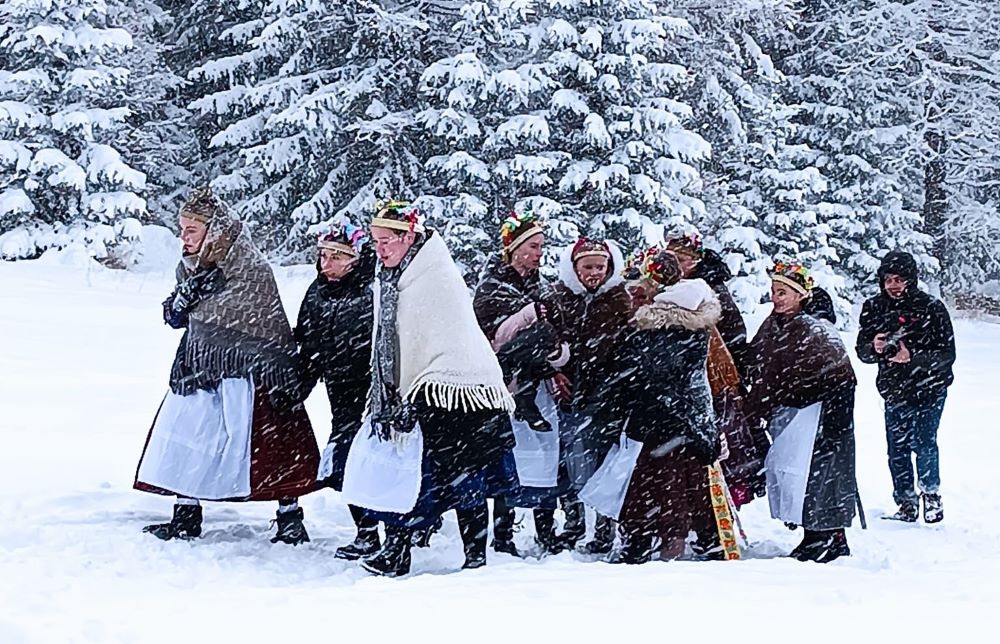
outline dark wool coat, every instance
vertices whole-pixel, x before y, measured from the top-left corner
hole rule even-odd
[[[300,368],[303,388],[302,397],[306,397],[320,379],[325,382],[331,410],[331,433],[328,442],[343,447],[333,451],[344,458],[337,458],[329,484],[338,490],[341,485],[347,449],[360,426],[371,378],[370,369],[373,314],[372,284],[376,258],[370,247],[365,246],[354,269],[342,279],[330,281],[320,273],[308,289],[300,308],[294,334],[299,347]]]
[[[810,464],[803,509],[803,527],[814,530],[828,530],[850,526],[855,512],[856,495],[854,427],[853,419],[856,378],[844,345],[837,331],[829,322],[801,313],[790,317],[773,314],[765,320],[748,349],[755,368],[746,407],[752,427],[769,422],[780,407],[802,409],[822,401],[823,406]]]
[[[701,279],[708,283],[718,298],[721,308],[721,314],[717,327],[740,373],[745,375],[746,355],[746,347],[748,339],[746,326],[741,314],[727,286],[727,282],[733,278],[732,273],[721,257],[714,251],[707,250],[689,279]]]
[[[621,341],[616,357],[620,380],[612,399],[624,421],[628,438],[644,443],[626,494],[620,518],[623,530],[630,542],[648,545],[650,536],[660,536],[664,556],[675,557],[683,553],[683,542],[689,531],[696,531],[700,550],[708,550],[718,541],[708,489],[708,466],[718,458],[720,445],[706,365],[711,331],[721,314],[719,302],[713,297],[693,311],[660,301],[642,307],[635,313],[634,328]]]
[[[931,400],[937,397],[951,385],[954,379],[953,367],[956,357],[954,333],[949,313],[943,302],[918,289],[916,265],[910,257],[908,262],[898,254],[889,253],[880,272],[881,293],[865,302],[860,318],[856,349],[859,358],[865,363],[878,365],[877,387],[884,400],[894,403]],[[904,343],[912,355],[910,362],[903,364],[894,363],[874,351],[873,343],[876,335],[883,333],[892,334],[901,331]],[[901,275],[909,280],[909,285],[903,297],[897,300],[889,297],[884,288],[884,276],[887,272]]]
[[[718,457],[720,448],[706,366],[711,328],[719,320],[720,308],[717,300],[711,298],[694,311],[658,301],[640,308],[635,314],[633,326],[622,336],[615,349],[610,368],[615,375],[610,379],[602,395],[607,396],[605,405],[600,408],[600,419],[613,418],[623,425],[628,436],[651,447],[669,448],[685,445],[708,466]]]
[[[572,399],[560,405],[567,411],[591,411],[600,401],[597,395],[601,382],[608,379],[609,356],[618,336],[627,329],[631,313],[631,301],[621,274],[624,263],[620,250],[612,244],[611,277],[594,292],[589,292],[579,280],[572,263],[572,247],[566,248],[561,259],[559,282],[555,285],[546,301],[547,306],[557,312],[555,318],[560,322],[559,335],[570,347],[570,361],[559,370],[569,378],[572,389]]]
[[[492,342],[500,325],[509,317],[533,302],[540,302],[543,298],[545,286],[537,272],[524,278],[514,268],[495,257],[489,261],[482,273],[474,295],[473,306],[479,324],[488,339]]]

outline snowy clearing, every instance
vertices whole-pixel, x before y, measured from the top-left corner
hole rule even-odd
[[[957,319],[959,361],[940,431],[945,522],[937,526],[907,525],[878,520],[893,511],[879,396],[874,389],[874,368],[860,366],[857,415],[858,477],[871,529],[852,528],[847,535],[855,556],[824,566],[781,559],[800,537],[768,517],[766,500],[758,500],[740,514],[753,546],[746,561],[613,566],[566,553],[543,560],[519,560],[491,552],[487,569],[457,573],[463,557],[453,514],[428,550],[414,550],[413,576],[402,580],[371,578],[354,564],[333,559],[333,550],[353,538],[353,525],[337,494],[326,490],[302,499],[312,543],[296,548],[268,542],[275,504],[206,504],[204,537],[193,542],[162,542],[139,532],[144,524],[168,518],[172,500],[132,491],[133,470],[164,389],[179,334],[162,324],[159,305],[174,283],[166,261],[137,273],[105,270],[81,253],[64,252],[28,262],[0,263],[0,533],[0,644],[36,643],[283,642],[337,642],[359,637],[380,641],[399,635],[421,642],[592,641],[639,637],[655,643],[696,637],[734,641],[828,641],[884,635],[915,642],[993,631],[994,610],[1000,605],[1000,494],[991,476],[1000,447],[996,386],[1000,372],[1000,325]],[[284,304],[292,317],[314,273],[310,266],[278,269]],[[329,419],[325,394],[319,387],[307,405],[320,442],[325,444]],[[529,520],[516,539],[525,546],[532,538]]]

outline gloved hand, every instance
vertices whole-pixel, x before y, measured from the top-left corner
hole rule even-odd
[[[188,313],[201,301],[208,295],[219,291],[225,286],[225,277],[221,269],[214,267],[209,269],[200,270],[178,284],[172,296],[171,308],[177,313]]]
[[[165,323],[174,329],[178,329],[185,328],[188,324],[188,316],[186,311],[178,311],[174,310],[173,305],[175,295],[173,292],[167,299],[162,302],[163,318]]]
[[[186,313],[190,311],[197,302],[197,295],[193,278],[190,278],[177,285],[173,294],[171,304],[171,308],[174,312],[181,313]]]
[[[373,428],[382,440],[391,440],[394,434],[408,434],[413,430],[417,422],[415,407],[410,403],[398,399],[383,417],[373,418],[372,422]]]

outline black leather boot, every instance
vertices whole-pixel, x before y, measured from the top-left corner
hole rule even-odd
[[[413,530],[411,534],[411,546],[419,548],[426,548],[430,546],[430,539],[443,527],[443,519],[439,516],[431,526],[421,529]]]
[[[335,558],[352,561],[362,559],[377,554],[381,548],[381,543],[377,528],[359,528],[354,541],[350,544],[338,548],[335,552]]]
[[[488,528],[488,509],[485,502],[471,510],[456,510],[460,534],[464,546],[465,560],[462,569],[473,569],[485,566],[487,562],[486,555]]]
[[[162,540],[168,540],[176,538],[186,539],[199,537],[202,532],[202,509],[200,505],[186,505],[174,504],[172,520],[168,523],[148,525],[143,528],[143,533],[149,533]]]
[[[562,533],[559,535],[559,539],[565,549],[570,550],[574,550],[578,542],[583,539],[586,533],[586,516],[584,504],[578,500],[563,503],[563,509],[565,514],[566,520],[564,524]]]
[[[508,554],[517,557],[521,557],[514,543],[513,538],[515,522],[515,509],[508,506],[500,499],[494,501],[493,538],[492,548],[496,552]]]
[[[585,554],[596,555],[602,555],[609,554],[612,550],[614,546],[615,536],[615,523],[613,519],[598,513],[595,526],[594,538],[589,542],[584,545],[582,549]]]
[[[270,539],[272,543],[283,543],[291,545],[299,545],[310,541],[308,534],[303,523],[304,513],[301,507],[289,512],[282,512],[279,510],[274,521],[277,525],[277,534]]]
[[[395,526],[386,526],[386,542],[378,553],[362,562],[361,566],[367,571],[376,575],[393,578],[403,576],[409,573],[411,564],[410,548],[411,530]]]
[[[545,554],[556,554],[563,551],[563,545],[556,535],[555,530],[554,511],[545,509],[534,509],[533,514],[536,532],[535,541]]]

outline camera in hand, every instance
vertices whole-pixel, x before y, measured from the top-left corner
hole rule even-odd
[[[892,359],[900,352],[900,344],[906,335],[906,328],[900,328],[888,335],[885,340],[886,343],[882,355],[887,359]]]

